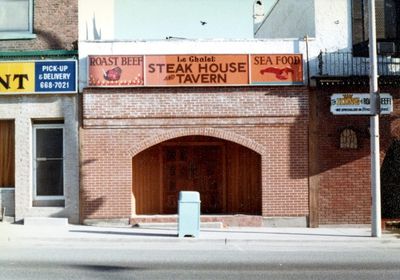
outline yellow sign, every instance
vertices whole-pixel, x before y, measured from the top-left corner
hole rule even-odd
[[[35,62],[7,62],[5,63],[0,63],[0,93],[16,93],[14,92],[23,93],[31,93],[35,91]]]

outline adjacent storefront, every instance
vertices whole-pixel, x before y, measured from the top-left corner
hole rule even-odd
[[[316,214],[313,221],[314,225],[347,224],[371,224],[371,186],[370,177],[371,173],[370,120],[370,100],[368,76],[357,77],[336,77],[332,78],[316,77],[317,86],[311,91],[310,106],[310,189],[310,199]],[[380,133],[379,139],[380,150],[381,201],[382,227],[387,222],[399,220],[398,202],[399,192],[397,171],[399,154],[398,152],[399,140],[398,102],[399,92],[395,77],[383,76],[379,79],[380,93],[380,115],[379,119]]]
[[[70,59],[65,60],[26,60],[0,61],[0,131],[1,135],[0,146],[0,168],[1,172],[0,189],[1,208],[5,216],[12,217],[18,222],[28,217],[67,217],[71,223],[77,223],[79,219],[79,179],[77,99],[77,61]]]

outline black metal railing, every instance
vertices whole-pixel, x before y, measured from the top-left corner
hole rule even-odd
[[[326,52],[322,52],[318,55],[317,64],[318,74],[321,76],[364,76],[369,75],[369,57],[354,57],[351,52],[336,52],[332,53]],[[384,56],[378,55],[378,75],[383,76],[400,76],[400,57]]]

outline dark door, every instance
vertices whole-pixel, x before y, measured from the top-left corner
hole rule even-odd
[[[223,175],[224,171],[223,150],[222,145],[212,145],[202,144],[200,145],[169,145],[163,147],[163,214],[170,214],[177,213],[178,193],[183,190],[200,192],[201,204],[201,213],[222,213],[224,210],[224,192]]]
[[[387,152],[381,167],[381,196],[382,218],[387,219],[400,219],[400,172],[399,174],[400,167],[400,140],[396,140],[392,142],[392,143]]]

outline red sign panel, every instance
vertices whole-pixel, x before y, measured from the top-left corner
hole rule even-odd
[[[248,55],[171,55],[165,56],[146,56],[146,85],[158,86],[163,85],[171,86],[186,85],[246,85],[249,83],[248,66]]]
[[[270,54],[266,55],[264,54],[262,55],[251,55],[251,84],[255,85],[272,84],[303,84],[303,62],[301,54]]]
[[[88,85],[92,87],[123,87],[142,86],[144,85],[143,72],[143,56],[88,56],[88,67],[89,71],[88,80]]]
[[[145,56],[135,55],[107,56],[103,55],[97,56],[88,56],[88,85],[92,87],[124,87],[147,86],[218,86],[241,85],[284,85],[303,84],[303,62],[301,54],[254,54],[250,55],[244,54],[233,55],[227,54],[207,55],[149,55]]]

